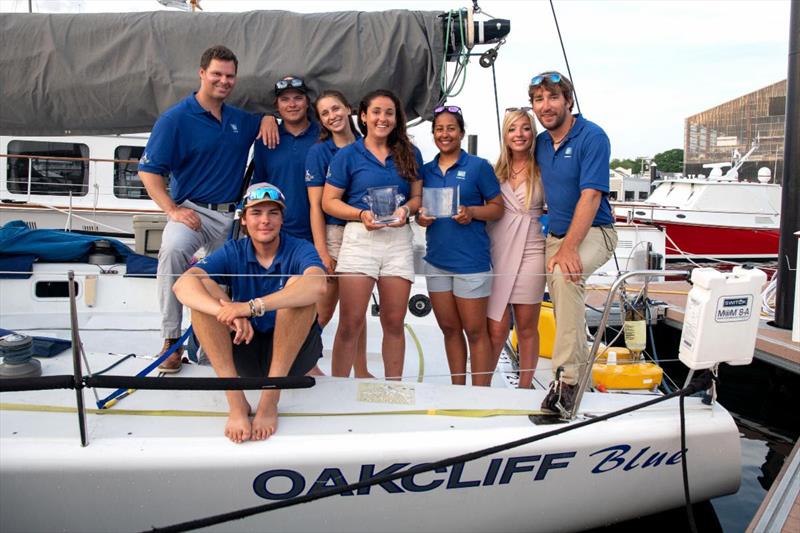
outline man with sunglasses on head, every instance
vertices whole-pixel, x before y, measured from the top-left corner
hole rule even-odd
[[[202,260],[180,277],[174,287],[177,298],[192,311],[192,326],[219,377],[270,377],[303,376],[314,367],[322,353],[320,330],[316,320],[316,303],[326,292],[325,269],[312,243],[281,232],[287,201],[278,187],[263,183],[250,186],[244,198],[241,222],[248,238],[229,241],[220,249]],[[279,390],[263,390],[252,423],[249,417],[251,410],[243,391],[225,391],[230,411],[224,434],[235,443],[269,438],[277,429]],[[228,285],[232,291],[230,299],[220,285]]]
[[[202,246],[209,253],[223,244],[231,228],[235,203],[240,195],[244,173],[250,146],[259,138],[274,144],[275,139],[270,132],[276,128],[274,117],[249,113],[224,103],[235,87],[239,60],[232,51],[220,44],[205,50],[201,57],[199,73],[200,88],[165,112],[155,124],[138,167],[140,177],[150,197],[168,216],[159,251],[157,276],[158,296],[162,319],[161,331],[164,341],[160,355],[170,349],[181,335],[182,307],[172,292],[173,282],[187,267],[192,257]],[[181,369],[183,347],[179,347],[158,367],[161,372],[174,373]],[[170,176],[170,190],[166,186],[165,179]]]
[[[308,151],[319,139],[320,129],[317,123],[309,119],[309,111],[310,103],[307,86],[303,80],[294,76],[287,76],[276,82],[274,89],[276,110],[282,121],[279,127],[280,142],[275,148],[268,148],[257,142],[254,148],[255,169],[251,183],[267,182],[277,186],[287,193],[290,202],[287,206],[283,230],[294,236],[313,242],[310,219],[310,210],[305,181],[305,164]]]
[[[549,230],[546,240],[545,256],[548,285],[556,316],[556,331],[552,359],[556,376],[541,407],[564,415],[572,411],[577,393],[577,383],[582,372],[588,372],[589,351],[586,340],[585,299],[585,280],[611,257],[617,243],[617,234],[613,227],[614,220],[608,199],[609,181],[610,142],[604,131],[597,125],[572,112],[574,101],[573,85],[568,78],[557,72],[545,72],[532,78],[528,92],[534,113],[545,130],[536,139],[535,158],[540,170],[548,208]]]

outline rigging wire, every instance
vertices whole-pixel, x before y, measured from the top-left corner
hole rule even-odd
[[[578,112],[581,113],[580,105],[579,105],[575,81],[570,68],[567,55],[560,30],[557,17],[555,11],[553,0],[549,1],[555,24],[558,35],[568,74],[570,79],[573,83],[573,93]]]

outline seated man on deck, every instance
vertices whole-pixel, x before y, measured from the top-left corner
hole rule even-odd
[[[263,183],[251,186],[246,193],[241,223],[249,238],[226,242],[225,246],[199,262],[180,277],[173,287],[178,300],[192,310],[192,326],[219,377],[271,377],[302,376],[315,366],[322,352],[320,330],[316,320],[315,302],[326,292],[325,269],[312,243],[281,232],[286,201],[278,187]],[[251,423],[249,417],[251,409],[242,391],[225,391],[230,411],[224,434],[231,440],[238,443],[248,440],[264,440],[276,431],[280,390],[264,390]],[[219,285],[231,286],[232,300]]]

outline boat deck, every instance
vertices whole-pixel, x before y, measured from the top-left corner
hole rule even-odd
[[[775,365],[800,375],[800,344],[792,341],[791,336],[791,330],[777,328],[768,324],[766,319],[761,319],[757,336],[754,357],[767,363]],[[665,302],[668,306],[665,318],[667,324],[677,329],[682,329],[687,296],[691,286],[687,281],[665,281],[661,282],[650,283],[648,291],[652,299]],[[587,292],[587,302],[591,305],[601,307],[605,301],[607,294],[607,289],[599,287]],[[630,286],[629,291],[638,291],[640,287]]]

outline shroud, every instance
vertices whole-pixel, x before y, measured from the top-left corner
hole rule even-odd
[[[356,109],[360,98],[372,89],[389,88],[400,96],[409,118],[430,117],[441,94],[439,76],[444,63],[444,36],[439,12],[395,10],[382,12],[350,12],[300,14],[283,11],[258,11],[242,13],[203,13],[157,12],[114,14],[4,14],[0,19],[0,72],[5,72],[0,105],[0,135],[84,135],[148,132],[160,114],[198,87],[198,72],[201,53],[209,46],[221,43],[235,51],[239,60],[239,77],[229,103],[253,112],[273,112],[273,83],[287,74],[302,77],[310,87],[312,100],[324,88],[340,89]]]

